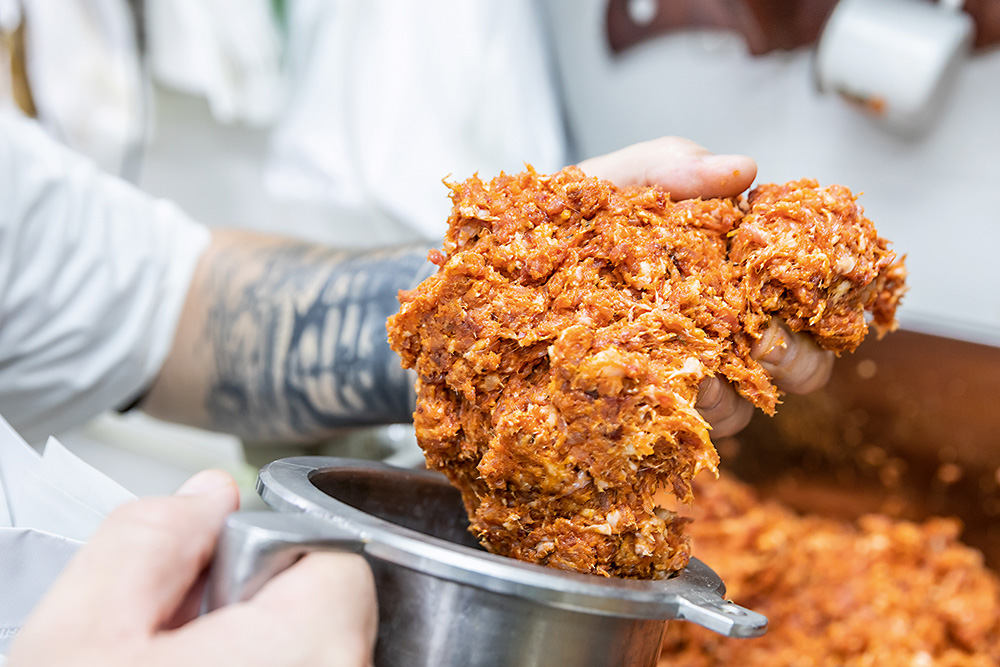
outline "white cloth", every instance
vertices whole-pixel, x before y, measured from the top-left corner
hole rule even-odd
[[[148,37],[150,70],[156,82],[190,93],[205,96],[215,119],[221,123],[245,122],[257,126],[272,124],[284,106],[285,82],[282,66],[283,46],[278,18],[271,0],[147,0],[145,21]]]
[[[536,8],[532,0],[438,0],[412,3],[389,0],[299,0],[288,4],[288,64],[291,90],[289,105],[274,132],[266,179],[269,193],[281,199],[326,203],[335,207],[368,212],[402,222],[431,240],[440,241],[451,205],[442,178],[461,180],[477,172],[489,178],[501,171],[522,171],[525,161],[546,172],[563,167],[566,149],[556,90]]]
[[[147,122],[147,92],[135,38],[135,23],[127,0],[20,0],[26,25],[26,63],[32,95],[38,116],[50,132],[75,150],[88,156],[110,173],[127,174],[136,168],[132,162],[143,138]]]
[[[40,530],[29,528],[0,528],[0,574],[3,578],[3,598],[0,602],[0,665],[4,665],[4,656],[17,633],[39,601],[80,546],[80,542]]]
[[[0,113],[0,411],[29,442],[75,425],[109,408],[121,406],[141,393],[156,375],[168,353],[196,262],[209,242],[209,232],[167,202],[154,200],[118,179],[102,174],[89,162],[49,139],[32,122]]]

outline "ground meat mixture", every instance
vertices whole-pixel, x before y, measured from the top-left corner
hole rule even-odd
[[[853,522],[798,515],[778,503],[760,501],[746,485],[724,475],[719,480],[695,481],[698,501],[690,511],[694,519],[689,529],[698,558],[708,562],[726,582],[728,597],[769,617],[769,633],[755,640],[731,640],[688,623],[670,623],[660,662],[665,667],[772,667],[782,665],[809,665],[815,667],[992,667],[1000,664],[1000,578],[984,567],[981,553],[958,542],[959,523],[939,518],[919,524],[871,514]]]
[[[866,309],[879,330],[891,329],[905,271],[845,187],[820,188],[814,180],[759,186],[745,199],[674,200],[658,187],[618,187],[571,167],[549,176],[530,170],[484,182],[477,177],[451,186],[454,205],[443,249],[430,254],[440,269],[413,291],[401,293],[401,311],[389,321],[389,343],[418,375],[415,428],[429,466],[445,473],[462,492],[473,532],[495,553],[568,570],[634,578],[659,578],[684,567],[691,553],[681,517],[656,506],[652,496],[661,488],[686,503],[692,499],[691,480],[700,469],[715,471],[718,460],[706,423],[693,407],[701,380],[719,374],[764,411],[773,413],[779,393],[749,350],[774,315],[785,319],[793,330],[810,332],[822,346],[838,351],[853,349],[867,334]]]

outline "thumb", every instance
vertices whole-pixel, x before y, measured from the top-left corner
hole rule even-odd
[[[51,636],[60,636],[54,625],[73,624],[72,634],[84,633],[112,641],[128,636],[151,635],[172,617],[214,552],[217,537],[226,516],[237,508],[239,499],[237,486],[231,477],[221,471],[209,470],[197,474],[172,497],[145,498],[123,505],[114,511],[66,568],[31,619],[46,627]]]
[[[694,142],[679,137],[664,137],[659,139],[633,145],[612,153],[580,162],[579,167],[585,174],[612,181],[619,186],[658,186],[670,193],[674,199],[725,197],[736,196],[748,188],[756,177],[757,167],[754,159],[740,155],[716,155]]]

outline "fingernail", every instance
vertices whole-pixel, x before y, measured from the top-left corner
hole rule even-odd
[[[782,326],[772,323],[765,331],[763,336],[753,346],[751,350],[751,356],[765,364],[780,365],[789,352],[792,339],[788,331]]]
[[[727,164],[732,161],[735,156],[726,154],[720,154],[706,153],[698,156],[698,159],[703,162],[710,165]]]
[[[724,396],[724,388],[723,383],[713,376],[702,381],[700,385],[695,404],[696,409],[710,411],[717,407],[721,403]]]
[[[210,469],[199,472],[186,481],[177,491],[175,495],[212,495],[231,488],[234,483],[232,477],[223,471],[215,469]]]

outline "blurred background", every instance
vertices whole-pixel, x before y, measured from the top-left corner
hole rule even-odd
[[[907,351],[896,367],[920,366],[931,382],[953,371],[955,355],[971,358],[958,378],[964,389],[942,393],[957,401],[977,390],[996,397],[991,351],[1000,338],[1000,287],[993,275],[999,232],[1000,154],[1000,2],[931,2],[923,0],[439,0],[417,3],[382,0],[0,0],[0,103],[37,118],[52,135],[155,196],[169,198],[206,225],[249,227],[352,248],[422,239],[439,243],[451,204],[443,180],[521,170],[526,162],[545,172],[663,134],[689,137],[715,152],[749,154],[759,162],[759,183],[808,177],[852,188],[884,237],[907,259],[911,285],[900,314],[903,328],[920,336]],[[409,426],[350,432],[335,441],[294,450],[163,424],[138,415],[108,415],[59,438],[85,458],[139,494],[169,492],[194,469],[225,466],[249,485],[260,461],[300,453],[336,453],[419,462]],[[858,444],[892,449],[891,424],[919,413],[946,431],[971,419],[939,396],[931,413],[903,372],[886,381],[903,383],[901,400],[884,410],[879,433],[852,433]],[[991,402],[971,417],[979,428],[945,456],[952,462],[995,441]],[[885,374],[883,361],[861,353],[837,372],[877,383]],[[999,484],[998,453],[976,459],[985,476]],[[938,357],[939,341],[970,346]],[[941,447],[924,443],[937,475]],[[749,433],[773,439],[780,422]],[[858,385],[835,381],[832,390],[852,395]],[[827,393],[824,406],[840,400]]]

